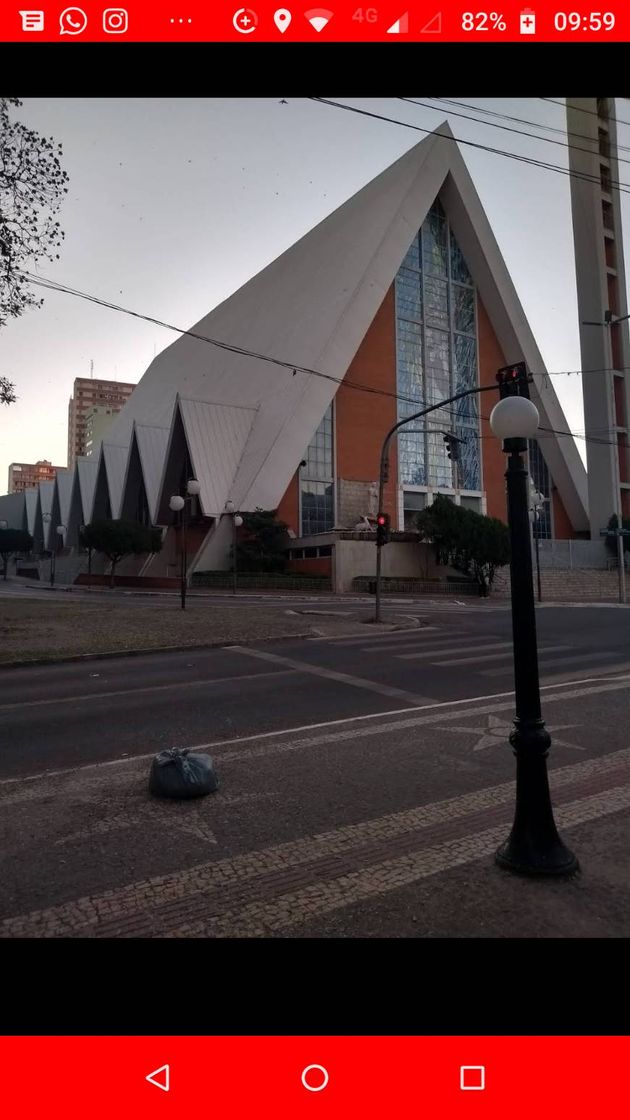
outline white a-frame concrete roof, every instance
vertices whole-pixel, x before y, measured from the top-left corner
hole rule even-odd
[[[95,505],[99,490],[99,479],[104,471],[112,519],[119,519],[121,502],[129,452],[129,444],[121,445],[108,441],[101,443],[90,517],[90,521],[94,519]]]
[[[36,539],[43,541],[43,549],[48,549],[49,545],[51,526],[51,520],[44,522],[44,515],[50,515],[52,510],[52,504],[54,488],[54,481],[41,481],[38,486],[38,494],[34,529]]]
[[[99,463],[99,455],[93,456],[82,456],[77,458],[75,464],[75,485],[78,485],[82,511],[82,524],[88,523],[91,517],[95,489]]]
[[[37,488],[29,488],[24,491],[25,515],[25,527],[29,533],[33,536],[35,524],[35,517],[37,505]]]
[[[155,358],[107,434],[111,443],[129,447],[133,423],[170,428],[177,396],[196,403],[199,426],[203,426],[201,404],[256,411],[227,488],[238,509],[276,507],[395,277],[405,255],[435,198],[440,196],[508,362],[525,360],[536,375],[534,398],[541,411],[542,426],[567,428],[553,388],[542,389],[544,366],[491,229],[452,133],[446,123],[399,159],[192,328],[194,334],[290,364],[289,369],[274,362],[217,347],[189,334],[181,337]],[[572,438],[551,439],[544,440],[543,451],[575,529],[586,528],[586,475]],[[218,492],[211,498],[216,479],[226,470],[221,443],[210,440],[197,470],[208,507],[221,500]],[[299,367],[316,370],[320,376],[302,372]]]
[[[155,522],[159,491],[169,440],[169,428],[138,424],[134,422],[134,432],[140,460],[145,491],[152,522]]]
[[[54,483],[53,499],[51,509],[53,513],[53,521],[56,520],[55,531],[58,524],[64,525],[67,531],[70,509],[74,471],[66,469],[56,471]]]

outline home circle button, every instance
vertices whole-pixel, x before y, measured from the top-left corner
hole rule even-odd
[[[329,1080],[329,1076],[327,1071],[323,1066],[316,1064],[311,1064],[302,1070],[301,1080],[304,1088],[312,1092],[318,1092],[326,1088]]]

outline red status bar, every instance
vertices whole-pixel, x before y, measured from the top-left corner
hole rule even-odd
[[[264,1],[223,0],[219,5],[197,0],[126,0],[114,5],[111,0],[79,0],[75,3],[28,0],[3,0],[0,16],[0,41],[77,43],[82,42],[278,42],[439,42],[616,42],[630,40],[630,10],[626,4],[597,11],[588,6],[549,0],[488,4],[486,11],[463,0],[426,0],[420,5],[410,6],[407,0],[386,0],[362,6],[326,0],[332,7],[312,7],[307,0],[297,5],[291,0]]]
[[[446,1120],[530,1120],[534,1117],[580,1120],[627,1115],[629,1037],[349,1037],[327,1036],[248,1037],[155,1037],[2,1037],[2,1114],[24,1120],[110,1120],[114,1116],[146,1120],[162,1117],[206,1116],[229,1120],[251,1120],[252,1116],[277,1120],[347,1120],[352,1117],[374,1120],[386,1117],[440,1117]]]

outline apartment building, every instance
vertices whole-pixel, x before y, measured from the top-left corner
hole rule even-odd
[[[68,420],[68,468],[73,469],[77,457],[85,455],[87,451],[87,420],[95,408],[109,410],[112,416],[120,412],[135,388],[135,384],[88,378],[76,378],[73,387],[73,394],[69,401]]]

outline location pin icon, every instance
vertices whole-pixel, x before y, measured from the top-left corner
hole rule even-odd
[[[277,28],[283,34],[289,27],[292,17],[291,12],[286,9],[279,9],[275,11],[273,18]]]

